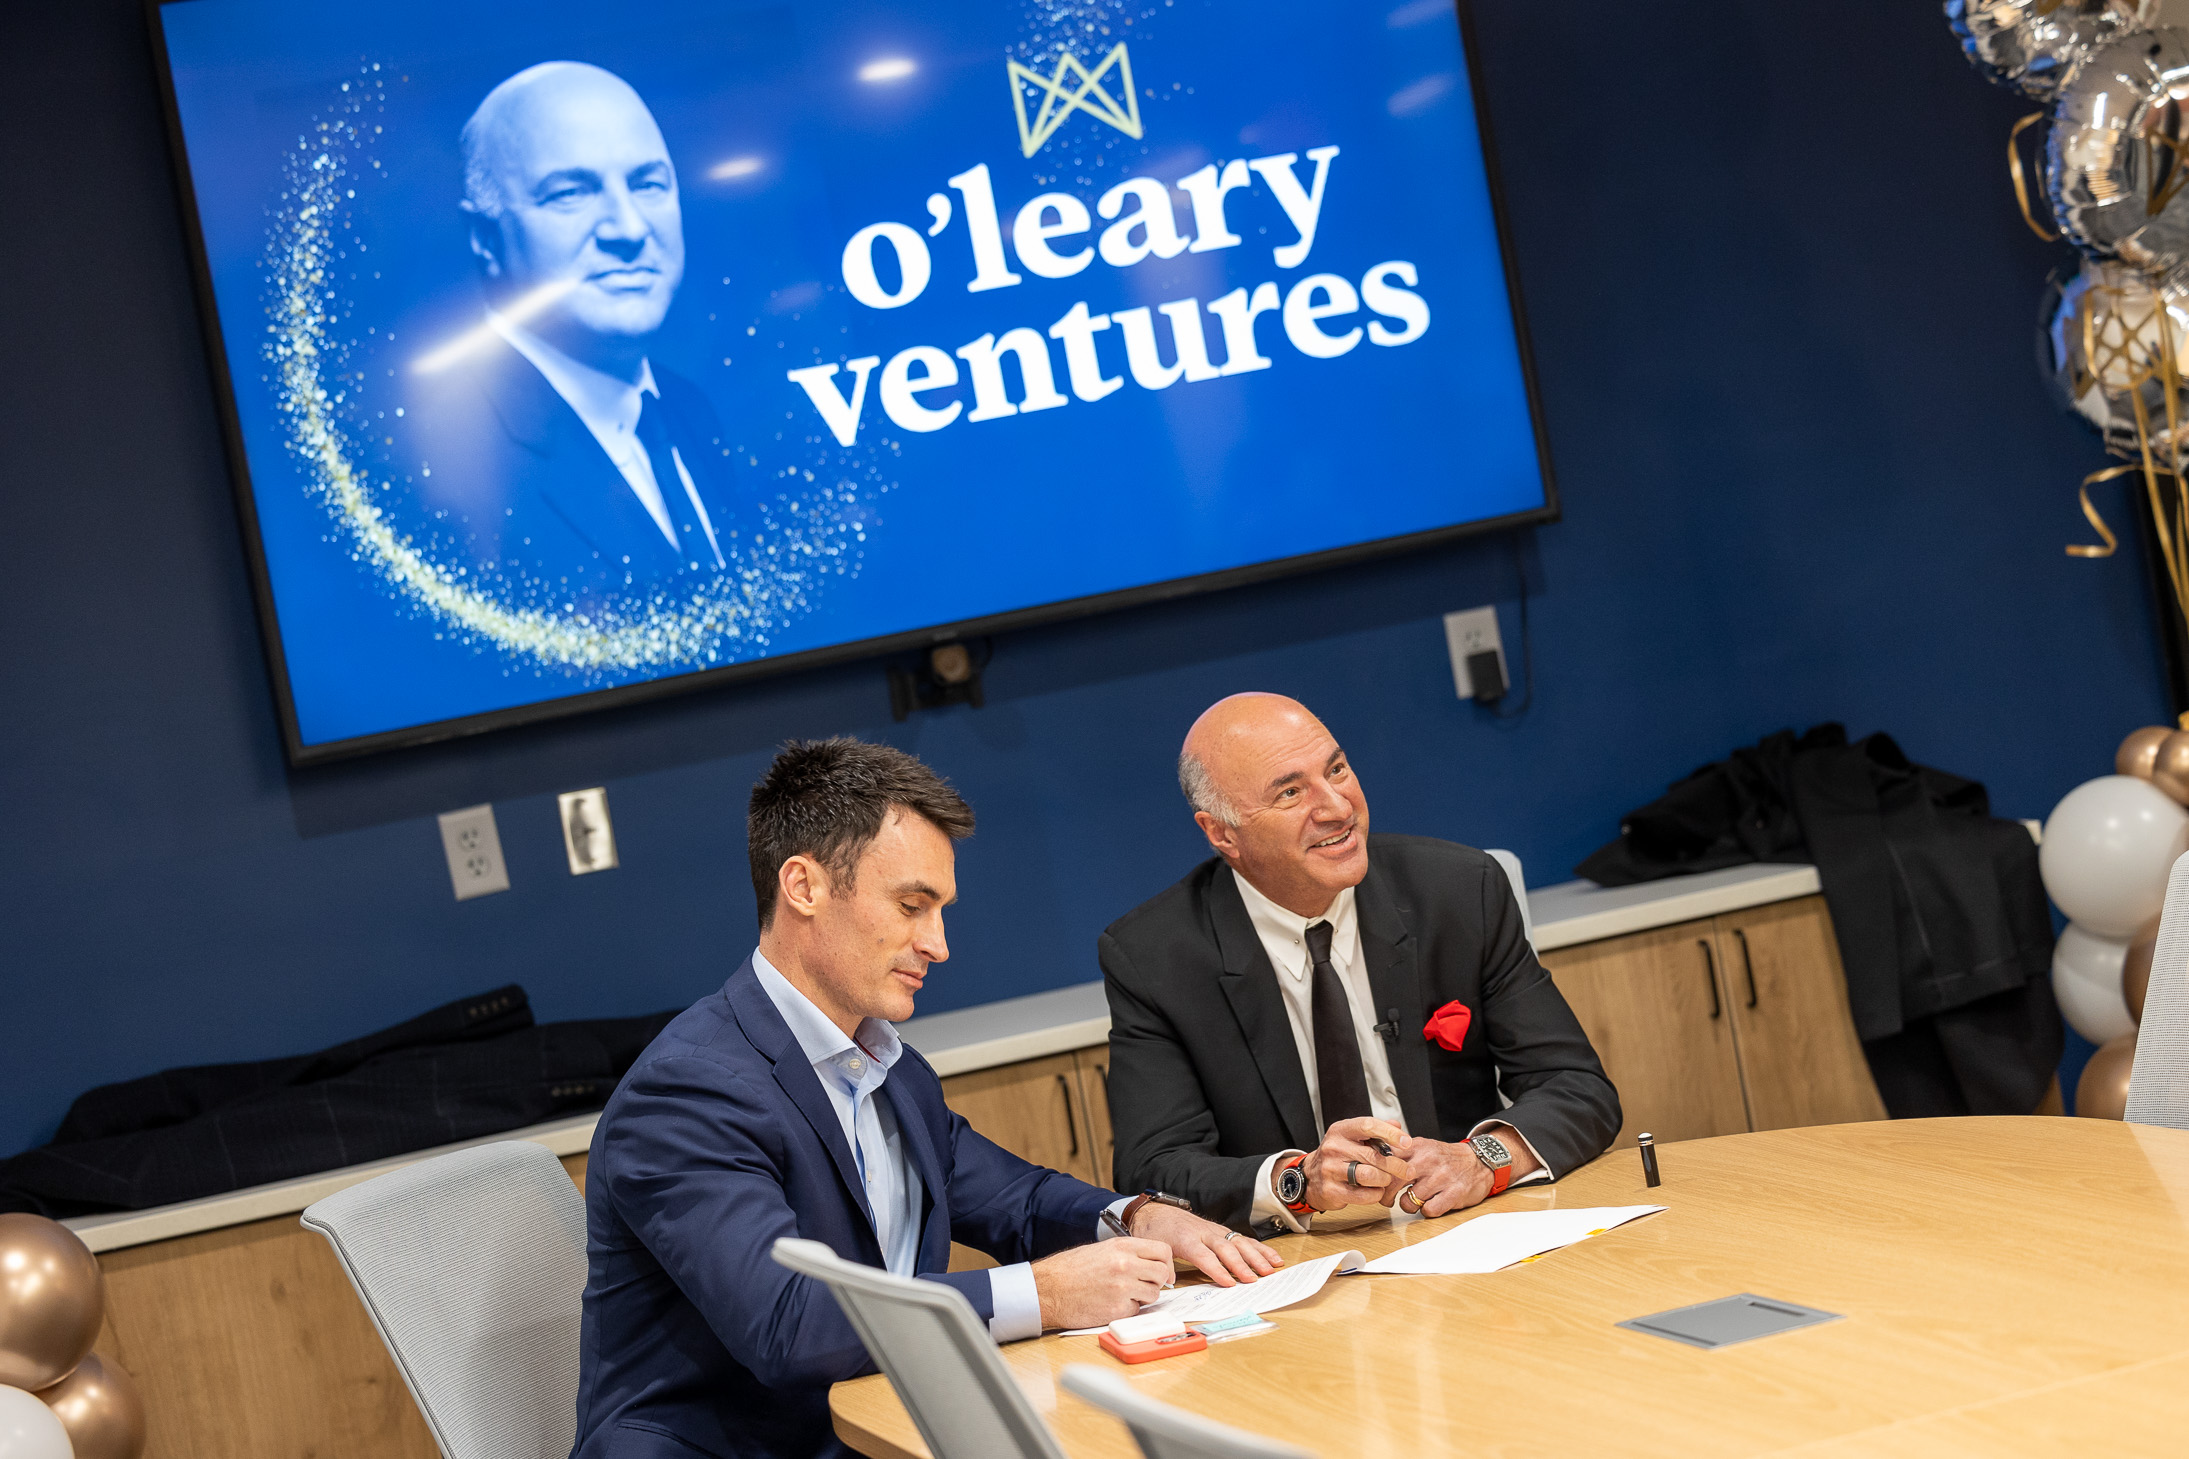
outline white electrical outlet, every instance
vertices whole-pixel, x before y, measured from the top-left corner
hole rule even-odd
[[[1495,606],[1484,606],[1443,615],[1443,620],[1457,697],[1462,700],[1474,699],[1474,689],[1467,666],[1468,656],[1486,651],[1495,652],[1507,685],[1512,681],[1503,652]]]
[[[570,874],[581,875],[616,867],[619,863],[604,787],[563,793],[558,798]]]
[[[510,889],[510,884],[491,804],[483,804],[441,814],[438,821],[456,899],[460,901]]]

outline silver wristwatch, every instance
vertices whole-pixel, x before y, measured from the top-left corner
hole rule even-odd
[[[1472,1136],[1467,1142],[1484,1166],[1490,1170],[1493,1178],[1491,1195],[1495,1195],[1503,1192],[1511,1178],[1512,1156],[1505,1144],[1493,1135],[1485,1133]]]

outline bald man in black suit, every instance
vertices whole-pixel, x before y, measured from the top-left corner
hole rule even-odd
[[[1556,1178],[1605,1150],[1622,1124],[1618,1098],[1586,1036],[1527,942],[1514,893],[1501,867],[1482,851],[1426,838],[1369,835],[1366,798],[1342,748],[1314,715],[1291,699],[1255,693],[1219,701],[1196,722],[1180,758],[1180,779],[1216,857],[1105,931],[1099,947],[1111,1012],[1109,1087],[1118,1189],[1165,1188],[1236,1229],[1305,1228],[1316,1212],[1374,1201],[1433,1217],[1470,1206],[1514,1184]]]

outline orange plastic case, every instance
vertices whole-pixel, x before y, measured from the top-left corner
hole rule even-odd
[[[1183,1333],[1136,1343],[1120,1343],[1106,1330],[1099,1335],[1099,1345],[1122,1363],[1133,1364],[1204,1350],[1208,1345],[1206,1337],[1200,1332],[1189,1329]]]

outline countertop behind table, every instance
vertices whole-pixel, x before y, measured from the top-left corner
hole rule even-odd
[[[1810,895],[1822,889],[1814,866],[1760,863],[1614,889],[1576,880],[1528,892],[1528,908],[1536,948],[1547,951]],[[559,1157],[588,1150],[598,1115],[586,1114],[379,1161],[142,1211],[76,1218],[66,1221],[95,1252],[112,1251],[295,1212],[346,1187],[440,1154],[515,1138],[539,1143]],[[900,1032],[945,1078],[1104,1043],[1110,1025],[1102,982],[1094,981],[945,1013],[916,1017],[899,1026]]]

